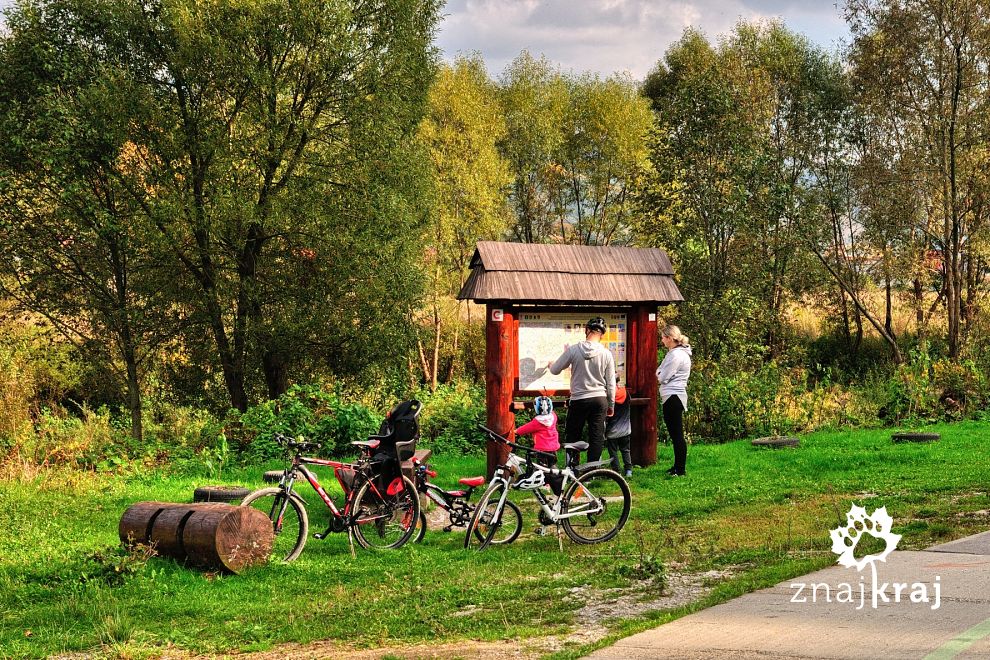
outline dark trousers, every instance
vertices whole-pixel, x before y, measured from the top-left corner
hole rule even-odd
[[[674,460],[673,471],[679,474],[685,474],[687,449],[683,429],[683,404],[678,396],[673,395],[663,402],[662,410],[664,422],[672,441],[674,453]]]
[[[611,460],[610,465],[613,470],[621,473],[620,468],[619,456],[621,453],[623,467],[626,472],[632,469],[632,465],[630,445],[631,435],[626,435],[615,438],[606,438],[606,444]]]
[[[580,442],[583,429],[586,423],[588,427],[588,446],[587,461],[598,461],[601,457],[604,448],[607,401],[606,396],[586,399],[574,400],[569,401],[565,430],[566,444]]]

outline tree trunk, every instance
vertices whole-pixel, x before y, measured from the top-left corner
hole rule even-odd
[[[143,424],[142,420],[143,408],[137,365],[137,361],[132,347],[130,350],[125,351],[125,359],[127,378],[128,400],[128,406],[131,418],[131,436],[136,440],[140,441],[143,437]]]
[[[283,351],[272,349],[267,349],[262,356],[262,363],[269,399],[273,400],[278,398],[288,390],[289,384],[289,374],[287,356]]]
[[[924,340],[926,320],[924,309],[924,296],[923,287],[920,276],[915,276],[913,283],[916,318],[916,333],[919,340]]]

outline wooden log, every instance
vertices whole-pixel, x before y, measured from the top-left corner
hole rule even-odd
[[[220,505],[208,508],[197,508],[185,523],[182,535],[184,549],[189,562],[199,567],[219,569],[236,574],[252,566],[265,563],[271,553],[274,537],[272,523],[264,513],[254,508]]]
[[[170,504],[158,502],[138,502],[127,509],[122,516],[118,528],[119,539],[124,545],[141,544],[148,545],[153,525],[158,515]]]
[[[154,522],[149,540],[154,547],[158,554],[183,561],[187,558],[183,545],[183,529],[188,519],[192,514],[196,505],[184,504],[172,504],[165,507],[157,517]]]
[[[118,526],[119,537],[124,544],[141,543],[152,544],[158,554],[203,568],[234,573],[267,561],[272,549],[274,537],[271,523],[263,512],[247,507],[240,507],[219,503],[182,504],[155,502],[140,502],[128,508],[124,513]]]

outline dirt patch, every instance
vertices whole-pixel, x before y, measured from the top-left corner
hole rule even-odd
[[[287,644],[267,652],[232,656],[249,660],[305,659],[331,657],[343,660],[379,660],[384,657],[406,660],[449,660],[460,659],[529,660],[569,647],[591,643],[607,636],[609,621],[635,617],[652,611],[675,609],[699,600],[710,592],[714,583],[731,577],[737,572],[731,568],[700,573],[669,572],[666,588],[660,593],[654,581],[648,580],[636,582],[628,587],[604,590],[591,587],[574,587],[565,598],[582,604],[575,614],[575,624],[571,633],[564,635],[493,642],[466,640],[443,643],[422,643],[411,645],[381,647],[374,649],[361,649],[329,640],[305,645]]]

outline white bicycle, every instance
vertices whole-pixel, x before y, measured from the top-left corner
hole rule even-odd
[[[468,527],[463,547],[470,548],[473,538],[480,540],[479,550],[485,549],[498,535],[510,488],[532,491],[540,507],[539,519],[542,525],[560,525],[571,540],[581,544],[600,543],[614,538],[627,521],[631,506],[631,497],[628,485],[622,476],[608,467],[608,460],[571,466],[571,459],[563,469],[545,467],[534,460],[540,456],[556,458],[555,454],[543,452],[514,443],[488,428],[478,425],[492,441],[506,445],[512,450],[503,464],[498,466],[491,481],[480,499]],[[587,442],[563,446],[569,456],[587,447]],[[542,488],[545,483],[550,486],[553,497]]]

